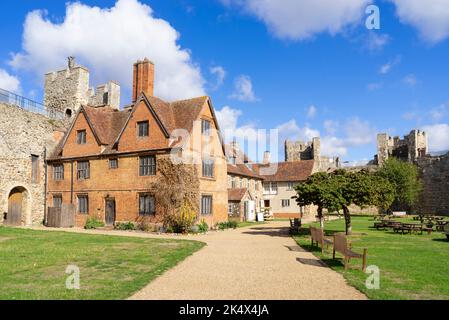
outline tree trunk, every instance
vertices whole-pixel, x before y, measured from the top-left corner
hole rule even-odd
[[[317,210],[317,214],[320,222],[320,228],[323,229],[324,229],[324,224],[323,213],[323,209],[320,205]]]
[[[351,222],[350,212],[347,206],[343,206],[344,217],[345,219],[346,235],[350,235],[352,233],[352,229]]]

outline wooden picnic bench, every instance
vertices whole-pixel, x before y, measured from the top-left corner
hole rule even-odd
[[[331,239],[325,237],[323,229],[319,228],[310,227],[311,239],[311,245],[314,246],[315,241],[318,246],[321,246],[322,254],[324,254],[324,246],[326,246],[326,248],[329,248],[329,245],[332,244],[332,240],[329,240]]]
[[[301,219],[297,218],[291,219],[290,217],[290,233],[297,233],[301,227],[302,223],[301,224]]]
[[[350,267],[349,264],[351,259],[362,259],[362,270],[365,271],[366,267],[367,250],[365,247],[363,250],[363,254],[360,254],[352,250],[352,245],[348,240],[346,235],[342,234],[335,234],[333,244],[333,259],[337,258],[336,257],[336,253],[340,253],[344,258],[344,266],[346,271]]]

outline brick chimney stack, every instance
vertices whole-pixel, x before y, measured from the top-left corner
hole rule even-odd
[[[139,61],[134,64],[133,71],[133,95],[132,102],[135,103],[139,95],[143,92],[148,96],[154,96],[154,64],[149,60],[146,57],[143,61]]]

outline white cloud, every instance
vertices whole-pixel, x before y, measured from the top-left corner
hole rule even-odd
[[[209,72],[216,77],[216,81],[214,85],[213,84],[213,89],[216,90],[224,83],[224,80],[226,76],[226,72],[224,68],[221,66],[214,66],[209,69]]]
[[[221,0],[225,5],[235,4],[247,12],[255,16],[266,24],[269,30],[278,38],[293,40],[302,40],[310,38],[317,34],[326,32],[332,35],[334,35],[342,31],[347,27],[359,23],[364,13],[368,0],[304,0],[300,1],[294,0]]]
[[[313,105],[310,105],[307,110],[307,118],[312,119],[316,116],[317,112],[317,108]]]
[[[313,129],[307,124],[303,127],[299,127],[295,119],[291,119],[291,120],[282,124],[277,126],[276,128],[279,132],[279,136],[281,141],[283,141],[287,139],[292,140],[301,140],[305,142],[311,141],[315,137],[321,136],[319,130]]]
[[[80,62],[90,67],[94,79],[97,83],[113,79],[118,80],[124,88],[130,91],[132,83],[132,64],[139,59],[147,57],[155,63],[155,94],[168,100],[204,95],[204,81],[200,69],[193,61],[189,50],[181,48],[177,41],[180,35],[167,21],[155,17],[152,8],[136,0],[118,0],[112,8],[102,8],[85,5],[79,2],[67,4],[65,19],[60,22],[52,22],[44,11],[33,11],[28,14],[24,26],[22,51],[14,55],[10,64],[17,69],[33,72],[40,77],[46,72],[63,67],[67,56],[76,56]]]
[[[356,146],[367,145],[375,142],[376,134],[377,130],[371,126],[369,122],[361,119],[357,117],[354,117],[347,120],[344,126],[344,130],[346,135],[345,142],[346,146]]]
[[[432,43],[436,43],[449,37],[449,6],[447,0],[389,0],[395,3],[396,7],[396,12],[402,22],[413,26],[418,30],[421,37],[426,41]]]
[[[424,126],[422,128],[427,134],[428,139],[429,151],[433,152],[444,151],[449,149],[449,124],[437,124]]]
[[[369,51],[379,51],[383,49],[390,41],[391,37],[387,34],[379,34],[374,31],[370,31],[366,39],[365,46]]]
[[[252,82],[250,77],[246,75],[240,75],[235,79],[234,88],[234,92],[228,97],[241,101],[250,102],[254,102],[258,100],[254,92]]]
[[[409,74],[403,78],[403,82],[407,85],[411,87],[415,87],[418,82],[418,81],[415,75],[413,74]]]
[[[2,69],[0,69],[0,89],[2,89],[16,93],[20,93],[20,82],[18,78],[9,74],[8,72]]]
[[[336,134],[337,131],[339,127],[339,123],[337,121],[331,120],[325,120],[323,124],[323,125],[325,129],[327,134],[332,135]]]
[[[385,64],[380,67],[379,72],[379,73],[384,75],[389,73],[393,67],[397,65],[401,62],[401,58],[400,56],[396,56],[393,60],[391,60]]]
[[[449,101],[448,103],[442,104],[437,107],[433,108],[429,111],[429,114],[432,119],[432,120],[437,121],[437,122],[442,120],[442,119],[448,115],[449,111]]]

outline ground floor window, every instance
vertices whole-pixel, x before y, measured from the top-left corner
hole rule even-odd
[[[228,203],[228,215],[231,217],[239,217],[240,215],[240,203],[236,202],[232,202]]]
[[[149,194],[140,194],[139,197],[139,215],[155,215],[155,199],[153,195]]]
[[[88,201],[88,196],[86,195],[79,195],[77,196],[78,200],[78,213],[83,214],[88,214],[89,209],[88,206],[89,202]]]
[[[282,207],[290,207],[290,199],[283,199],[281,205],[282,203]]]
[[[212,214],[212,196],[208,195],[203,195],[201,199],[201,215],[208,215]]]
[[[61,208],[62,206],[62,195],[60,194],[57,194],[53,195],[53,207],[57,208]]]

